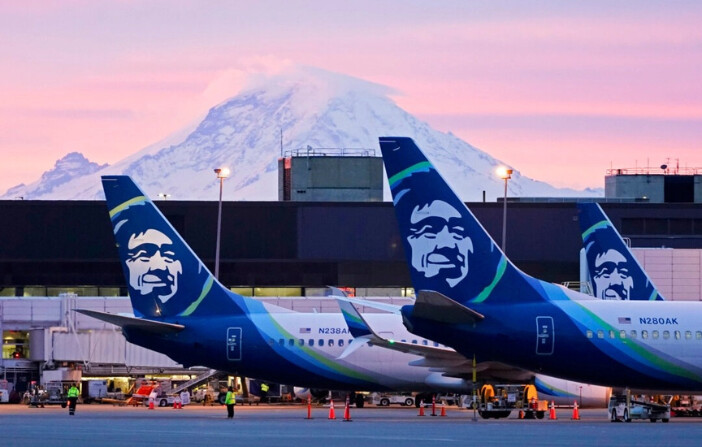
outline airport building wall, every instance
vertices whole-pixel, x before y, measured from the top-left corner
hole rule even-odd
[[[220,278],[225,285],[257,296],[306,295],[327,285],[348,286],[356,289],[358,294],[394,296],[397,290],[411,287],[402,241],[396,228],[394,212],[391,203],[224,202]],[[81,296],[126,296],[126,289],[104,201],[0,201],[0,296],[57,296],[62,293],[75,293]],[[572,281],[579,277],[579,251],[582,245],[575,203],[508,203],[507,255],[525,272],[552,282]],[[603,208],[622,235],[630,239],[634,247],[702,248],[702,207],[697,204],[602,203]],[[156,204],[207,266],[213,270],[216,236],[217,202],[190,202],[160,201]],[[497,243],[501,245],[502,203],[470,203],[470,208]]]
[[[697,249],[643,248],[638,248],[633,250],[635,256],[663,296],[668,300],[681,301],[702,301],[702,250]]]
[[[383,189],[384,179],[382,158],[369,156],[331,155],[316,156],[295,156],[278,159],[278,197],[280,201],[332,201],[337,202],[360,201],[374,201],[379,202],[383,200]],[[367,153],[374,152],[359,150]]]
[[[656,174],[648,173],[646,169],[611,170],[612,174],[605,177],[605,198],[642,199],[654,203],[702,203],[702,176],[699,168],[686,170],[691,175],[675,174]]]

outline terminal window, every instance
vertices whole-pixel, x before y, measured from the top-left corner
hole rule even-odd
[[[3,331],[2,358],[5,359],[23,359],[29,357],[29,333],[26,331],[19,331],[9,330],[7,331]]]

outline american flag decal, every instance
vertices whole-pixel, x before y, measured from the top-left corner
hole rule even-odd
[[[299,333],[302,334],[307,334],[311,333],[311,328],[300,328]]]
[[[618,319],[618,323],[621,324],[631,324],[631,318],[627,317],[619,317]]]

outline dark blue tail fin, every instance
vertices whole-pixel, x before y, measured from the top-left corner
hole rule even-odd
[[[114,234],[135,315],[148,318],[187,316],[192,315],[221,315],[244,312],[234,301],[233,295],[218,282],[151,201],[128,176],[103,176],[102,181]]]
[[[425,290],[435,291],[462,304],[487,302],[492,303],[539,301],[544,299],[538,281],[521,272],[506,257],[470,211],[452,190],[417,146],[412,139],[404,137],[381,137],[380,145],[392,195],[400,231],[411,272],[412,283],[416,291]]]
[[[592,202],[578,203],[579,219],[590,279],[595,296],[602,299],[637,300],[663,300],[657,289],[621,237],[601,208],[599,204]]]

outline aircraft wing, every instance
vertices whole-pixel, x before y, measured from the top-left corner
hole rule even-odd
[[[115,325],[127,329],[131,328],[156,334],[161,334],[176,333],[183,330],[185,326],[178,324],[167,323],[139,318],[112,314],[98,311],[83,309],[75,309],[75,311],[83,314]]]

